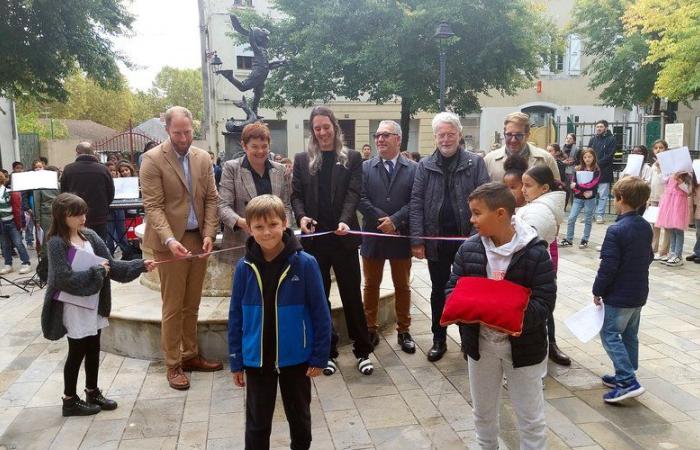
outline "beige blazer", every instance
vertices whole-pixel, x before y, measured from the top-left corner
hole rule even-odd
[[[249,234],[235,226],[240,217],[245,217],[245,208],[250,200],[258,195],[251,171],[242,167],[243,157],[223,163],[222,175],[219,187],[220,191],[218,206],[219,215],[224,225],[223,248],[227,248],[244,245]],[[294,224],[291,212],[289,177],[285,175],[285,165],[271,161],[272,167],[269,171],[272,193],[281,198],[284,204],[288,223],[290,227]],[[241,255],[245,252],[237,252]]]
[[[488,173],[492,181],[497,182],[502,182],[505,171],[503,167],[506,158],[505,145],[500,148],[492,151],[486,154],[484,158]],[[560,175],[556,161],[546,150],[537,147],[529,143],[529,152],[528,167],[530,168],[539,165],[546,165],[551,169],[556,180],[560,180]]]
[[[189,149],[190,172],[192,183],[192,196],[188,191],[184,171],[175,151],[168,140],[144,154],[139,174],[146,219],[146,224],[143,245],[155,251],[168,251],[164,241],[170,237],[180,241],[185,231],[190,205],[190,198],[193,199],[195,213],[202,238],[208,236],[215,239],[218,226],[217,203],[218,197],[211,160],[207,152],[194,146]]]

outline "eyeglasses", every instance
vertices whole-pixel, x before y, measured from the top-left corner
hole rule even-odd
[[[506,133],[504,132],[505,137],[507,140],[514,139],[521,141],[525,138],[526,134],[522,133]]]
[[[451,132],[449,133],[443,133],[437,134],[435,135],[437,139],[446,139],[444,138],[451,139],[455,139],[458,135],[458,133]]]
[[[398,136],[398,134],[396,133],[383,132],[381,133],[377,133],[373,134],[374,139],[378,140],[381,138],[387,139],[391,136]]]

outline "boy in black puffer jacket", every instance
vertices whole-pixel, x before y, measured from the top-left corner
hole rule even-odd
[[[546,321],[554,307],[556,295],[555,276],[545,240],[539,239],[535,230],[514,215],[515,199],[509,189],[501,183],[488,183],[477,188],[469,197],[469,204],[472,214],[471,220],[479,234],[466,241],[457,252],[452,269],[452,275],[446,287],[446,295],[450,294],[460,277],[481,277],[493,279],[504,279],[531,289],[531,294],[524,318],[521,336],[514,337],[478,324],[465,325],[462,330],[462,347],[468,358],[470,390],[472,397],[477,440],[481,448],[494,449],[498,447],[499,422],[498,417],[501,383],[504,373],[508,380],[509,392],[518,421],[521,440],[520,448],[533,449],[547,448],[546,442],[547,432],[544,413],[544,402],[542,390],[542,376],[545,372],[548,349]]]

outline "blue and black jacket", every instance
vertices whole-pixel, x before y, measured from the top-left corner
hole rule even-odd
[[[248,368],[262,368],[270,352],[274,348],[271,361],[276,369],[305,363],[312,367],[326,368],[330,348],[331,320],[319,267],[314,257],[303,251],[289,228],[285,233],[285,249],[279,272],[275,271],[274,279],[264,280],[265,263],[256,258],[259,247],[251,237],[247,243],[248,253],[236,265],[229,312],[228,335],[230,366],[232,373]],[[270,340],[265,338],[266,327],[271,331],[272,346],[264,347]],[[267,304],[264,292],[272,293]]]

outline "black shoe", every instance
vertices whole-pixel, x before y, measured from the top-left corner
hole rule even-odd
[[[403,351],[407,353],[412,354],[416,351],[415,343],[412,338],[409,332],[404,332],[402,333],[398,333],[397,339],[398,343]]]
[[[697,256],[695,254],[691,254],[685,258],[687,262],[688,261],[692,261],[694,262],[698,260]]]
[[[441,359],[447,350],[446,343],[445,341],[434,341],[433,345],[429,351],[427,355],[427,359],[431,362],[435,362]]]
[[[700,258],[696,258],[693,262],[696,264],[700,264]]]
[[[82,400],[77,396],[77,395],[68,399],[63,399],[62,415],[65,417],[72,416],[84,416],[93,415],[99,413],[101,410],[100,406],[92,404],[89,404]]]
[[[560,350],[555,342],[549,343],[549,359],[555,363],[559,365],[566,366],[571,366],[571,359],[564,353]]]
[[[92,391],[85,390],[86,396],[86,403],[99,406],[103,410],[112,410],[116,409],[118,405],[117,402],[106,398],[103,396],[101,391],[99,388]]]
[[[369,331],[369,338],[370,342],[375,349],[379,344],[379,337],[377,332],[375,331]]]

